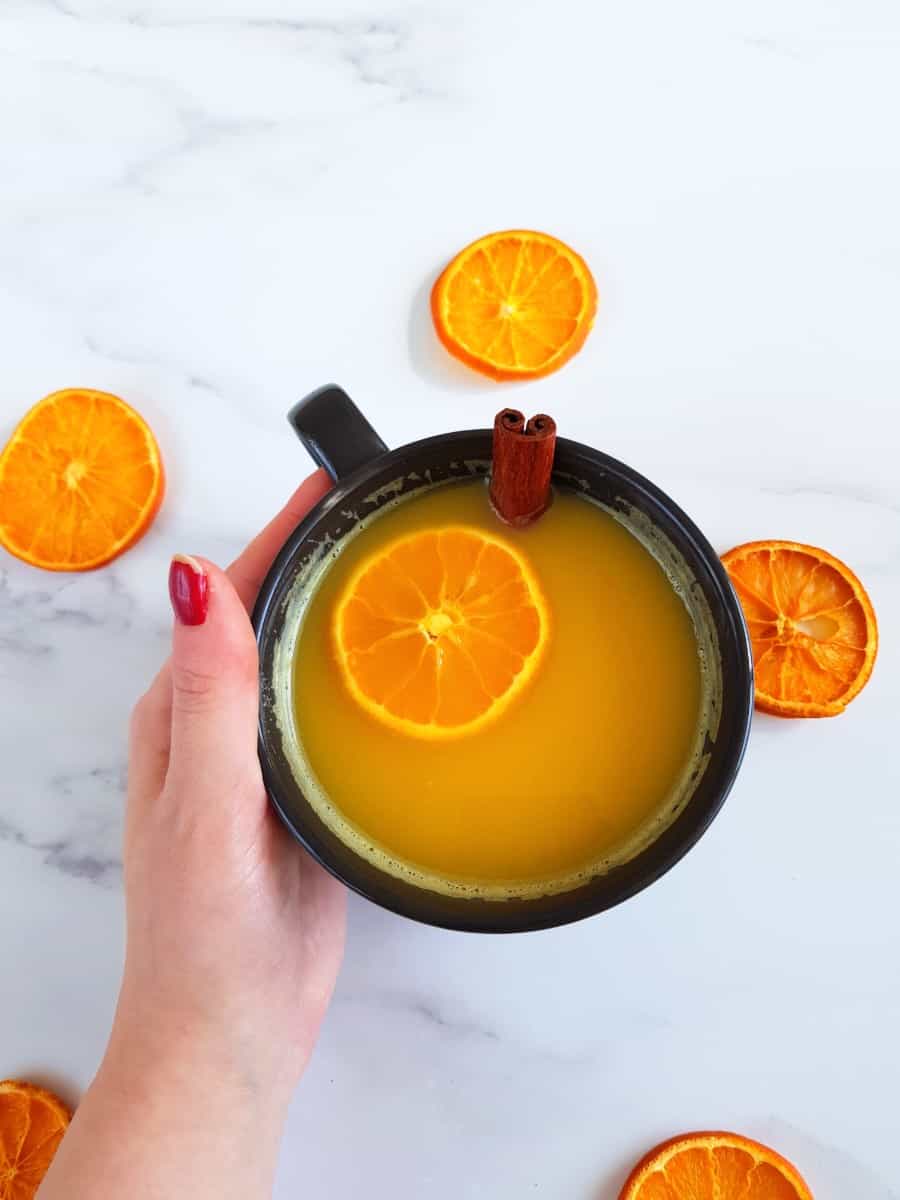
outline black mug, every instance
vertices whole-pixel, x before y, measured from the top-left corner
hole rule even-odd
[[[702,607],[715,648],[717,684],[708,718],[702,757],[692,777],[690,794],[655,838],[632,857],[572,889],[554,894],[504,898],[465,897],[429,890],[378,868],[339,838],[309,803],[290,763],[291,713],[288,691],[296,628],[291,629],[287,614],[322,569],[323,557],[340,553],[341,542],[380,507],[432,487],[489,474],[493,433],[488,429],[443,434],[390,451],[344,391],[332,384],[313,393],[290,410],[289,420],[315,461],[326,469],[336,484],[296,528],[278,554],[262,586],[252,617],[259,647],[261,688],[259,750],[267,792],[285,825],[313,857],[350,888],[395,913],[449,929],[485,932],[515,932],[553,927],[599,913],[641,891],[672,867],[704,833],[726,798],[740,766],[748,737],[753,705],[752,653],[742,610],[717,554],[693,522],[662,492],[633,469],[588,446],[562,438],[557,441],[553,478],[554,488],[573,490],[655,533],[657,557],[669,555],[687,582],[686,601]]]

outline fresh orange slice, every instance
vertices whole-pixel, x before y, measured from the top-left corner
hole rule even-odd
[[[473,528],[453,526],[423,531],[397,539],[364,560],[347,583],[336,605],[334,623],[337,657],[346,685],[359,704],[377,719],[405,733],[435,740],[474,732],[501,714],[532,679],[547,644],[549,619],[538,583],[526,559],[508,542]]]
[[[823,549],[787,541],[757,541],[738,546],[723,555],[723,562],[740,599],[751,636],[755,668],[756,704],[761,710],[784,717],[826,717],[838,715],[865,685],[872,671],[878,644],[876,617],[871,602],[859,579],[846,565]]]
[[[722,1132],[701,1132],[685,1134],[665,1142],[650,1152],[639,1162],[622,1189],[619,1200],[812,1200],[812,1195],[806,1183],[793,1165],[770,1148],[737,1134]]]
[[[70,1113],[64,1104],[50,1092],[31,1084],[14,1080],[0,1081],[0,1200],[33,1200],[70,1121]]]
[[[470,366],[498,380],[528,379],[546,375],[559,368],[581,348],[592,326],[597,308],[597,289],[587,264],[573,249],[547,234],[515,230],[488,235],[466,247],[449,263],[434,285],[431,298],[432,315],[438,336],[449,352]]]
[[[158,511],[164,491],[164,475],[159,450],[150,428],[138,413],[115,395],[86,389],[66,389],[47,396],[24,416],[0,456],[0,546],[31,565],[59,571],[76,571],[99,567],[119,555],[142,536]]]

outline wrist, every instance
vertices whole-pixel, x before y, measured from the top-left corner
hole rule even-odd
[[[259,1200],[272,1194],[279,1145],[290,1092],[266,1087],[262,1078],[246,1071],[239,1059],[219,1052],[194,1029],[171,1027],[163,1040],[151,1025],[147,1032],[118,1018],[99,1072],[81,1104],[41,1193],[52,1200],[78,1195],[114,1200],[122,1196],[190,1196],[200,1200]]]
[[[289,1054],[278,1057],[259,1037],[258,1030],[243,1029],[240,1021],[230,1020],[226,1026],[193,1013],[155,1010],[127,1004],[123,998],[120,1003],[99,1075],[104,1086],[135,1103],[153,1103],[157,1097],[178,1096],[181,1110],[208,1111],[218,1119],[273,1132],[276,1145],[291,1098],[302,1070]]]

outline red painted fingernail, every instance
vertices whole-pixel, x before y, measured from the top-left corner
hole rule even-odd
[[[175,555],[171,562],[169,576],[169,595],[177,619],[182,625],[195,626],[203,624],[207,616],[209,595],[207,572],[195,558],[184,555]]]

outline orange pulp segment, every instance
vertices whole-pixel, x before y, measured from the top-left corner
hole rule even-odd
[[[70,571],[91,569],[105,564],[131,546],[148,529],[163,499],[164,475],[158,446],[148,425],[138,413],[115,395],[86,389],[66,389],[47,396],[23,417],[0,456],[0,545],[29,564],[51,570]]]
[[[532,678],[547,644],[549,623],[545,603],[529,563],[516,548],[502,539],[467,526],[450,526],[402,536],[365,560],[349,580],[337,602],[334,625],[337,659],[347,687],[358,703],[377,719],[409,735],[435,739],[470,734],[501,714]]]
[[[877,621],[871,602],[859,579],[846,565],[823,549],[787,541],[757,541],[738,546],[723,555],[723,562],[740,599],[749,628],[753,650],[757,708],[784,717],[827,717],[839,714],[861,690],[871,674],[878,647]]]
[[[0,1081],[0,1200],[33,1200],[70,1121],[70,1113],[64,1104],[50,1092],[31,1084],[14,1080]]]
[[[637,1165],[620,1193],[620,1200],[738,1200],[813,1200],[809,1188],[794,1166],[769,1147],[737,1134],[722,1132],[702,1132],[681,1135],[658,1146]]]
[[[558,369],[581,348],[593,324],[597,306],[597,289],[587,264],[572,248],[544,233],[514,230],[488,235],[466,247],[447,266],[434,285],[431,298],[432,316],[438,336],[450,353],[475,369],[498,380],[536,378]]]

